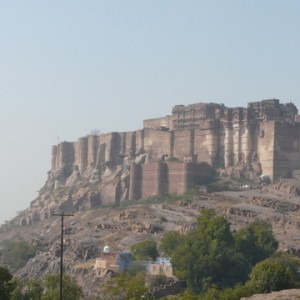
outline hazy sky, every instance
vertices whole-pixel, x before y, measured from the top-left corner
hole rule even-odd
[[[17,211],[27,208],[45,182],[50,166],[52,145],[64,140],[73,141],[95,129],[105,132],[134,130],[142,127],[142,120],[169,114],[175,104],[189,104],[197,102],[214,102],[223,103],[227,106],[246,106],[247,102],[256,101],[267,98],[278,98],[283,102],[294,102],[300,109],[300,1],[282,0],[215,1],[169,0],[112,0],[108,1],[94,0],[44,0],[0,0],[0,59],[1,149],[0,153],[1,173],[0,197],[1,201],[0,223],[15,216]]]

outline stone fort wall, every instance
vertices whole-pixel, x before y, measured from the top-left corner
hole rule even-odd
[[[276,99],[270,99],[257,102],[250,102],[246,108],[227,108],[223,104],[209,103],[201,103],[184,106],[179,104],[173,108],[172,115],[154,119],[144,120],[144,129],[130,132],[114,132],[97,136],[92,135],[80,138],[77,142],[62,142],[52,148],[52,170],[66,169],[69,173],[76,164],[81,175],[87,174],[92,168],[100,168],[104,165],[122,165],[125,157],[132,160],[141,155],[146,155],[146,164],[139,166],[131,167],[130,192],[131,197],[150,195],[154,189],[158,195],[166,189],[172,192],[183,191],[187,181],[183,179],[187,165],[183,164],[187,156],[192,157],[194,163],[206,162],[213,167],[227,167],[235,166],[241,163],[250,164],[255,161],[261,165],[262,173],[268,175],[273,179],[291,174],[292,170],[300,168],[300,126],[297,108],[292,103],[282,104]],[[162,164],[147,165],[147,163],[153,163],[163,161],[167,162],[169,158],[174,158],[183,163],[176,165]],[[159,177],[169,182],[167,186],[161,186]],[[147,178],[148,188],[145,182]],[[132,178],[136,178],[135,182]]]
[[[161,196],[167,194],[173,194],[171,193],[181,194],[187,191],[194,186],[202,184],[212,177],[214,173],[213,169],[207,164],[204,163],[200,164],[191,162],[187,163],[174,162],[170,163],[160,162],[152,163],[141,165],[133,163],[131,167],[130,180],[131,180],[130,185],[129,200],[136,200],[153,196]]]

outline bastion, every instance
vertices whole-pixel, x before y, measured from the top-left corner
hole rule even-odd
[[[170,115],[152,119],[144,120],[142,129],[130,132],[117,132],[83,137],[74,142],[62,142],[52,148],[51,174],[64,174],[66,178],[76,170],[84,179],[97,174],[101,183],[109,172],[119,175],[119,180],[126,178],[126,183],[119,185],[112,193],[111,198],[118,200],[127,199],[131,200],[156,195],[162,195],[168,193],[183,193],[194,185],[203,183],[211,177],[215,169],[228,171],[228,175],[237,170],[249,171],[258,175],[268,175],[272,181],[286,177],[291,177],[300,167],[300,119],[296,106],[292,103],[283,104],[277,99],[269,99],[256,102],[251,102],[245,107],[228,108],[224,104],[210,103],[199,103],[188,105],[178,105],[174,106]]]

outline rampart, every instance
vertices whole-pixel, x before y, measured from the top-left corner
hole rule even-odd
[[[199,164],[190,162],[191,163],[171,162],[168,163],[164,162],[153,163],[145,164],[141,166],[134,164],[132,166],[130,175],[133,182],[131,182],[129,196],[130,194],[130,200],[136,200],[153,196],[160,196],[174,193],[181,194],[187,191],[194,186],[203,184],[214,175],[214,170],[206,163]]]
[[[206,163],[213,168],[230,168],[243,164],[250,170],[253,163],[260,164],[262,174],[269,175],[272,180],[282,177],[291,176],[293,169],[300,169],[300,118],[296,107],[292,103],[282,104],[276,99],[269,99],[258,102],[250,102],[246,108],[228,108],[222,104],[210,103],[202,103],[187,105],[178,105],[173,108],[171,115],[153,119],[144,120],[144,129],[130,132],[114,132],[105,134],[82,137],[77,142],[64,142],[52,147],[52,171],[63,170],[66,177],[70,175],[75,165],[81,176],[89,176],[94,169],[102,175],[106,168],[114,169],[118,166],[129,173],[129,192],[126,197],[130,199],[137,199],[154,195],[161,195],[167,193],[182,193],[193,185],[206,179],[205,172],[209,170],[202,162]]]

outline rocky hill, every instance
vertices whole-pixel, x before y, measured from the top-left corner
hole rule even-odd
[[[131,245],[139,241],[151,238],[158,242],[165,231],[175,230],[183,233],[194,227],[200,210],[204,208],[213,208],[228,219],[231,223],[233,229],[242,227],[243,225],[256,219],[266,220],[272,224],[275,235],[279,242],[279,248],[293,252],[297,254],[300,250],[300,240],[298,236],[298,230],[300,226],[299,181],[290,179],[291,180],[283,180],[276,184],[253,189],[247,186],[240,187],[233,191],[208,193],[202,188],[180,196],[167,197],[162,203],[160,198],[152,198],[132,203],[125,202],[120,207],[105,206],[75,212],[74,216],[65,218],[65,267],[67,272],[76,277],[87,293],[92,294],[96,292],[101,280],[96,277],[93,268],[96,259],[105,245],[109,245],[116,250],[128,250]],[[16,273],[20,276],[42,276],[46,274],[59,271],[60,245],[60,218],[50,215],[48,218],[30,225],[22,226],[13,223],[1,226],[0,240],[22,238],[38,245],[41,250],[37,252],[35,256],[29,260],[25,267]]]
[[[62,142],[52,148],[52,162],[47,181],[29,207],[10,222],[0,227],[0,242],[21,238],[37,245],[39,250],[17,274],[21,276],[33,277],[59,271],[60,247],[60,218],[53,216],[53,212],[74,212],[74,216],[65,218],[65,267],[67,272],[76,277],[87,293],[96,293],[100,280],[95,275],[93,268],[95,260],[104,246],[108,245],[117,251],[128,250],[131,245],[139,241],[151,238],[159,242],[164,232],[173,230],[184,232],[194,227],[200,210],[204,208],[213,208],[229,220],[233,229],[237,229],[254,220],[261,219],[271,223],[280,249],[299,254],[300,246],[298,231],[300,224],[300,181],[293,179],[283,179],[269,185],[271,179],[287,177],[298,177],[300,166],[298,143],[295,138],[299,136],[300,124],[296,107],[291,104],[280,104],[278,99],[249,103],[247,108],[230,108],[217,104],[196,104],[188,106],[175,106],[170,116],[144,121],[144,128],[133,132],[120,132],[82,137],[77,142]],[[221,181],[213,185],[208,183],[217,178]]]
[[[51,167],[46,183],[27,211],[14,220],[15,225],[30,225],[50,217],[53,211],[79,211],[110,204],[119,205],[122,201],[143,199],[152,196],[161,196],[175,193],[181,194],[186,192],[195,185],[203,185],[214,176],[214,169],[223,167],[222,176],[256,180],[262,174],[267,176],[272,180],[292,176],[297,177],[300,168],[298,132],[300,128],[297,108],[292,103],[282,104],[276,99],[249,103],[247,108],[227,108],[223,104],[209,103],[199,103],[186,106],[178,105],[173,108],[172,115],[154,119],[144,120],[142,129],[130,132],[113,132],[105,134],[93,134],[80,138],[74,142],[63,141],[52,147]]]
[[[241,300],[299,300],[300,298],[300,290],[298,289],[292,289],[290,290],[283,290],[278,292],[274,292],[267,294],[260,294],[254,295],[251,297],[245,298],[241,298]]]

